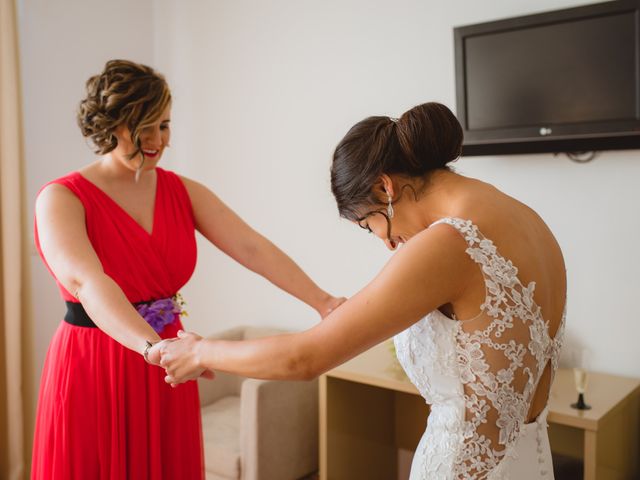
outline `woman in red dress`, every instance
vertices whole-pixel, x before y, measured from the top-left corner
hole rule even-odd
[[[33,450],[32,479],[137,479],[203,479],[204,473],[199,402],[196,382],[172,388],[164,382],[164,370],[148,363],[149,347],[164,338],[174,338],[181,327],[179,290],[192,275],[196,260],[195,230],[237,261],[316,309],[324,317],[342,301],[321,290],[292,260],[268,240],[253,230],[205,186],[157,167],[170,136],[171,95],[165,79],[149,67],[125,60],[108,61],[103,72],[87,80],[87,96],[80,104],[78,119],[83,135],[91,139],[102,158],[91,164],[43,186],[36,203],[36,244],[67,305],[67,312],[50,344],[42,375]]]

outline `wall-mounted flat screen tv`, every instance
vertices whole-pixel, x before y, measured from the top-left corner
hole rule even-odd
[[[455,50],[457,115],[463,127],[465,136],[463,155],[484,155],[551,152],[576,152],[640,148],[640,0],[620,0],[454,28]]]

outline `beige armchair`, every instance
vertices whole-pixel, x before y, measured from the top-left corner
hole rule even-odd
[[[318,470],[318,380],[307,382],[256,380],[217,372],[214,380],[199,379],[206,475],[206,480],[296,480]],[[211,336],[218,339],[238,340],[256,338],[285,332],[281,330],[252,327],[239,327]]]

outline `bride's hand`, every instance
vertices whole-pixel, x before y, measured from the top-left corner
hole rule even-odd
[[[174,387],[181,383],[198,378],[200,376],[211,379],[214,379],[214,373],[200,366],[197,351],[197,347],[202,339],[199,335],[179,330],[178,337],[162,345],[160,349],[160,366],[165,367],[166,374],[165,381]]]

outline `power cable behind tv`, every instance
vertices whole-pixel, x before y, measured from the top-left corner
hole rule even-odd
[[[599,152],[593,151],[581,151],[577,152],[565,152],[565,153],[569,159],[577,163],[587,163],[593,160],[598,156]]]

